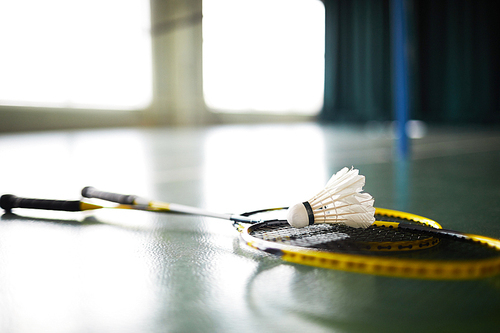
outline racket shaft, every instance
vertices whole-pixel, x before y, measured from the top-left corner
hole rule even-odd
[[[241,222],[258,222],[261,221],[242,216],[212,212],[199,208],[172,203],[167,203],[155,201],[150,201],[141,197],[133,195],[125,195],[116,193],[101,191],[89,186],[82,189],[82,196],[89,198],[96,198],[122,204],[138,206],[145,205],[149,207],[149,210],[160,212],[167,212],[165,211],[173,212],[217,218]]]
[[[230,220],[228,219],[232,218],[230,214],[224,214],[211,212],[203,209],[198,208],[179,204],[171,203],[163,203],[152,201],[154,202],[150,202],[150,207],[155,210],[159,210],[168,211],[187,214],[193,215],[197,215],[211,217]]]
[[[236,215],[220,213],[213,212],[205,210],[200,208],[194,207],[173,203],[167,203],[152,201],[148,204],[150,208],[155,211],[167,211],[186,214],[217,218],[241,222],[247,222],[254,223],[259,221],[248,217]]]

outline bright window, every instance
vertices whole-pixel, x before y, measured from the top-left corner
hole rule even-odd
[[[75,108],[130,109],[142,109],[152,101],[152,71],[149,0],[71,0],[7,0],[0,3],[0,104],[9,105]]]
[[[203,0],[203,85],[205,102],[210,109],[217,112],[260,112],[308,114],[317,114],[323,106],[324,77],[325,13],[324,5],[318,0]]]

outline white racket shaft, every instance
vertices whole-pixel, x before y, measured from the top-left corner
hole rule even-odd
[[[126,205],[146,206],[148,210],[160,212],[165,211],[210,217],[235,221],[253,223],[261,221],[259,220],[252,219],[248,217],[237,215],[211,212],[203,209],[174,203],[167,203],[155,201],[151,201],[147,199],[133,195],[126,195],[108,192],[100,191],[92,187],[85,187],[82,191],[82,196],[89,198],[96,198]]]

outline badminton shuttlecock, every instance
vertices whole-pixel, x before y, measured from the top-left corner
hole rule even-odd
[[[370,194],[366,193],[361,193],[365,182],[365,177],[359,174],[358,169],[352,169],[344,168],[334,175],[330,179],[323,190],[306,202],[299,203],[289,208],[287,218],[288,223],[294,227],[299,228],[318,223],[342,223],[352,227],[360,228],[365,228],[371,225],[375,220],[374,215],[376,210],[373,206],[374,200]]]

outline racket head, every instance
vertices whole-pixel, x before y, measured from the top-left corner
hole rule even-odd
[[[269,214],[265,210],[257,213],[267,221],[243,227],[240,225],[241,237],[244,243],[255,249],[276,255],[289,262],[318,267],[363,273],[389,276],[428,279],[472,279],[494,275],[500,273],[500,241],[485,237],[465,234],[468,238],[442,238],[431,233],[410,231],[397,228],[400,222],[423,225],[438,229],[442,228],[436,221],[417,215],[392,210],[376,208],[376,222],[367,229],[354,228],[338,224],[319,224],[297,229],[290,226],[282,218],[268,219],[276,213],[276,208]]]

